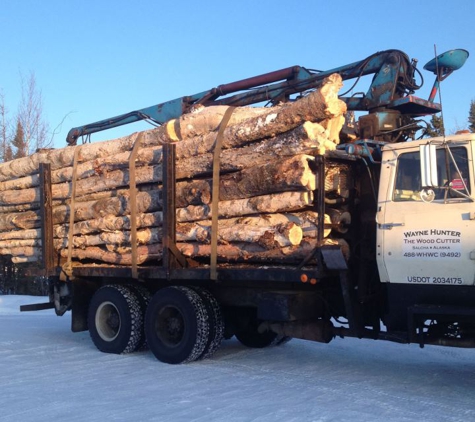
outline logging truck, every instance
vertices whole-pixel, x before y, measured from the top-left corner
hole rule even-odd
[[[434,101],[441,80],[462,66],[469,54],[464,50],[451,50],[433,59],[424,68],[437,76],[428,101],[414,96],[418,63],[397,50],[387,50],[340,68],[319,72],[296,66],[226,85],[70,130],[64,150],[42,151],[14,165],[15,177],[0,165],[0,202],[5,216],[0,216],[0,252],[19,264],[37,265],[49,279],[50,295],[48,303],[22,306],[23,311],[53,308],[59,316],[71,310],[73,332],[88,330],[98,350],[109,353],[129,353],[147,346],[160,361],[177,364],[212,356],[223,340],[235,336],[245,346],[258,348],[282,344],[293,338],[329,343],[335,336],[459,347],[475,347],[475,225],[475,134],[467,133],[414,140],[423,129],[423,117],[439,112],[442,106]],[[153,121],[159,128],[104,143],[77,143],[92,133],[140,120]],[[374,75],[367,93],[352,96],[338,94],[343,82],[370,74]],[[271,107],[246,107],[267,101]],[[363,112],[355,124],[353,111]]]

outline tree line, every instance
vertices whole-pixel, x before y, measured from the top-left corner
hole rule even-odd
[[[49,126],[44,117],[43,106],[43,100],[41,91],[37,85],[35,74],[31,72],[26,76],[20,73],[21,85],[21,95],[19,104],[17,110],[13,113],[6,105],[6,98],[4,93],[0,91],[0,161],[4,162],[29,155],[39,149],[52,147],[53,139],[49,132]]]
[[[50,133],[48,124],[44,117],[42,93],[37,84],[35,74],[31,72],[27,75],[20,74],[21,86],[21,97],[16,111],[9,109],[6,104],[6,97],[3,91],[0,91],[0,162],[4,162],[30,155],[39,149],[52,147],[53,137]],[[24,267],[14,265],[9,256],[0,256],[0,294],[11,294],[44,295],[48,294],[48,282],[42,277],[32,277],[26,276]]]
[[[427,128],[424,135],[426,137],[434,137],[441,136],[445,134],[445,129],[443,119],[441,115],[434,114],[428,123]],[[469,110],[467,124],[468,122],[468,130],[473,133],[475,133],[475,100],[471,100]]]

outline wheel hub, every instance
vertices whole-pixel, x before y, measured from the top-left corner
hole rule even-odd
[[[110,342],[116,339],[120,331],[121,323],[120,315],[118,310],[116,306],[111,302],[104,302],[98,307],[95,318],[95,323],[97,331],[100,337],[105,341]]]

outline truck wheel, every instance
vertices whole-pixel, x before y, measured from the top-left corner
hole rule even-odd
[[[266,331],[261,334],[258,330],[258,326],[259,324],[257,320],[252,320],[246,327],[242,328],[235,332],[235,336],[244,346],[252,348],[264,348],[273,345],[278,344],[276,343],[283,338],[277,334],[271,331]]]
[[[140,308],[139,302],[135,294],[129,289],[123,286],[117,285],[109,285],[101,288],[95,293],[90,303],[88,314],[88,325],[91,338],[96,347],[102,352],[118,354],[125,353],[129,353],[134,351],[140,339],[140,334],[143,324],[143,317]]]
[[[224,335],[224,320],[219,303],[213,295],[207,290],[200,288],[193,288],[199,294],[205,305],[209,316],[209,339],[203,352],[199,359],[203,359],[210,358],[220,348]]]
[[[149,290],[145,286],[139,285],[128,285],[127,287],[134,292],[139,302],[141,312],[142,316],[142,320],[144,320],[146,311],[151,298],[151,294]],[[135,350],[140,351],[147,350],[148,346],[147,347],[146,337],[144,329],[144,325],[143,323],[140,332],[140,337]]]
[[[149,347],[157,359],[163,362],[173,364],[192,362],[200,357],[208,343],[209,337],[209,319],[206,307],[201,297],[191,288],[179,286],[171,286],[159,290],[152,298],[147,309],[145,320],[145,329],[147,341]]]

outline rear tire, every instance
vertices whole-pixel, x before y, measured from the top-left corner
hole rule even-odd
[[[88,314],[88,325],[91,338],[96,347],[101,351],[106,353],[123,354],[132,352],[135,350],[140,339],[140,334],[143,324],[143,318],[138,299],[132,291],[124,286],[116,285],[109,285],[103,287],[96,291],[90,303]]]
[[[206,306],[200,295],[190,288],[179,286],[171,286],[159,290],[152,298],[147,309],[145,320],[145,329],[148,346],[158,360],[166,363],[175,364],[191,362],[199,358],[203,353],[209,341],[209,318]]]
[[[200,288],[193,288],[199,294],[205,305],[209,316],[209,339],[203,352],[199,359],[206,359],[212,357],[216,351],[220,348],[224,335],[224,320],[219,303],[215,297],[207,290]]]
[[[146,310],[151,299],[151,294],[149,290],[145,286],[139,285],[128,285],[127,287],[134,292],[138,300],[142,316],[142,320],[146,319],[145,318]],[[140,332],[140,337],[135,350],[138,351],[143,351],[148,349],[144,327],[143,323]]]

